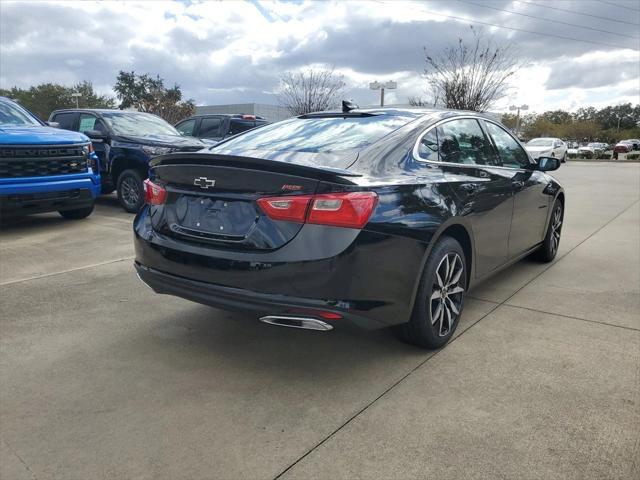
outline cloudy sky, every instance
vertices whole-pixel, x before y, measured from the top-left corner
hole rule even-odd
[[[362,105],[376,104],[378,94],[368,89],[369,81],[396,80],[399,88],[386,96],[390,102],[406,103],[408,97],[425,93],[423,46],[433,53],[456,42],[459,36],[469,37],[469,24],[482,28],[499,44],[512,43],[530,64],[519,72],[512,94],[495,108],[501,111],[511,104],[527,104],[535,111],[559,108],[574,109],[587,105],[601,106],[626,102],[640,103],[640,2],[623,0],[515,0],[339,1],[232,1],[119,2],[1,1],[0,6],[0,88],[25,87],[44,82],[70,84],[89,79],[101,93],[110,93],[118,70],[158,73],[170,84],[177,82],[198,105],[247,102],[276,103],[278,80],[283,71],[310,66],[331,66],[344,75],[348,88],[347,96]]]

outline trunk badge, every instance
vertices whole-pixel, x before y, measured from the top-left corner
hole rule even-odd
[[[206,177],[200,177],[194,179],[193,184],[202,188],[202,189],[206,189],[214,187],[215,183],[215,180],[211,179],[211,180]]]

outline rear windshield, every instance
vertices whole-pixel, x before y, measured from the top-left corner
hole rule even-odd
[[[237,148],[252,150],[290,151],[316,153],[330,153],[363,148],[375,142],[393,131],[415,119],[416,116],[408,115],[379,115],[367,117],[347,117],[291,119],[258,128],[221,144],[219,148],[225,150]]]
[[[553,141],[550,139],[545,139],[539,138],[541,139],[534,139],[528,142],[526,145],[531,146],[549,146],[553,145]]]

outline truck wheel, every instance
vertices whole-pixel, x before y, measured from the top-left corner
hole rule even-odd
[[[118,178],[117,185],[117,193],[118,201],[125,210],[130,213],[137,213],[142,208],[144,201],[143,179],[138,171],[131,169],[127,169],[122,172]]]
[[[58,212],[63,218],[71,220],[76,220],[83,219],[89,216],[92,212],[94,208],[94,204],[89,207],[81,208],[80,209],[66,210],[60,211]]]

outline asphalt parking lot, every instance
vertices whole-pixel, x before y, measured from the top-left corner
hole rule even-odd
[[[426,352],[399,342],[389,331],[320,333],[267,326],[250,317],[223,312],[172,297],[155,295],[137,280],[132,264],[131,215],[122,212],[113,197],[102,198],[95,213],[85,221],[69,222],[52,213],[3,224],[0,239],[0,429],[2,440],[0,475],[1,479],[194,478],[577,478],[640,478],[640,164],[570,162],[555,173],[566,189],[568,203],[559,255],[551,266],[525,260],[472,291],[454,341],[438,352]]]

